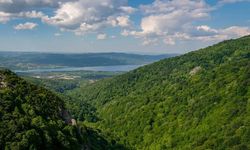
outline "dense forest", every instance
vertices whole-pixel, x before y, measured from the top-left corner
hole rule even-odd
[[[34,149],[91,149],[126,149],[123,147],[116,144],[113,139],[113,143],[109,143],[101,134],[101,133],[93,129],[88,128],[81,123],[76,123],[68,112],[65,107],[64,101],[53,93],[43,88],[31,84],[16,76],[15,74],[8,70],[0,69],[0,149],[17,149],[21,150]]]
[[[13,73],[7,70],[0,70],[0,149],[120,149],[154,149],[158,150],[173,149],[223,149],[246,150],[250,149],[250,48],[250,35],[239,39],[225,41],[215,45],[179,56],[162,60],[121,75],[89,83],[86,77],[80,79],[69,81],[62,80],[34,79],[27,77],[28,82],[18,77]],[[77,120],[76,124],[71,120],[73,117]],[[51,89],[53,92],[43,88],[41,86]],[[32,85],[30,81],[37,85]]]
[[[89,126],[100,129],[108,135],[113,137],[121,144],[132,149],[230,149],[246,150],[250,148],[250,61],[250,35],[239,39],[225,41],[215,45],[173,58],[166,59],[119,76],[109,79],[105,79],[96,83],[66,92],[65,94],[73,99],[79,104],[74,106],[82,108],[71,110],[86,110],[85,103],[89,104],[99,121],[84,118],[82,111],[78,112],[78,120],[82,120]]]

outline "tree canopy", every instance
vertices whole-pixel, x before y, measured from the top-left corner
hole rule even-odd
[[[216,45],[173,58],[166,59],[113,78],[104,80],[76,90],[70,93],[71,97],[76,97],[80,101],[89,103],[96,108],[96,113],[100,121],[88,124],[99,129],[116,138],[118,142],[130,148],[141,149],[246,149],[250,149],[250,60],[250,35],[239,39],[224,41]]]

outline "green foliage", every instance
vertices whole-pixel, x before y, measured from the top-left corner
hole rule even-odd
[[[57,148],[64,149],[79,148],[81,142],[75,139],[78,135],[71,136],[67,136],[64,128],[68,126],[63,121],[61,112],[64,110],[64,104],[62,100],[47,90],[42,88],[39,88],[19,78],[14,74],[7,70],[0,70],[0,77],[1,83],[5,86],[0,87],[0,132],[0,149],[53,149]]]
[[[43,88],[41,88],[29,83],[18,77],[13,73],[7,70],[0,70],[0,149],[18,149],[22,150],[31,149],[42,149],[40,150],[49,149],[90,149],[114,149],[117,145],[108,142],[96,131],[86,128],[84,125],[80,124],[72,126],[65,123],[66,118],[71,116],[64,116],[65,109],[64,102],[57,96],[51,92]]]
[[[250,149],[250,49],[250,35],[236,40],[230,40],[181,56],[160,61],[119,76],[83,86],[73,82],[77,86],[70,88],[71,82],[54,81],[49,84],[50,81],[36,81],[39,85],[43,84],[59,93],[57,97],[47,90],[30,84],[8,71],[0,71],[0,149],[116,149],[155,149],[159,150],[172,149],[227,149],[244,150]],[[80,121],[94,129],[88,128],[81,123],[76,126],[65,125],[63,113],[65,107],[69,108],[71,114]],[[63,90],[58,90],[57,87],[63,87]],[[67,101],[65,105],[61,98]]]
[[[239,39],[226,41],[204,49],[186,54],[181,56],[160,61],[151,65],[145,66],[128,73],[110,79],[106,79],[86,87],[71,92],[70,96],[89,104],[95,107],[100,121],[90,125],[100,129],[106,134],[115,138],[119,143],[131,148],[140,149],[250,149],[250,143],[250,62],[250,35]]]
[[[93,106],[88,103],[81,100],[81,98],[76,95],[76,91],[81,89],[80,87],[88,86],[89,85],[94,83],[101,79],[105,78],[109,78],[122,73],[118,72],[103,72],[83,71],[78,71],[74,72],[70,72],[40,73],[36,73],[20,74],[24,79],[29,81],[39,86],[41,86],[55,92],[59,97],[65,101],[65,104],[68,111],[69,111],[73,118],[75,118],[79,121],[83,121],[94,122],[98,121],[100,119],[95,115],[96,110]],[[63,76],[74,77],[78,77],[70,80],[64,79],[58,79],[55,77],[61,77]],[[33,78],[37,76],[41,77],[39,78]],[[81,93],[81,91],[78,92]]]

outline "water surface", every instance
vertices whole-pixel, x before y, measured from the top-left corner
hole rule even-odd
[[[71,67],[57,68],[41,69],[24,70],[15,70],[16,73],[32,73],[49,72],[64,72],[81,71],[97,71],[114,72],[125,72],[133,70],[142,66],[144,65],[117,65],[115,66],[101,66],[85,67]]]

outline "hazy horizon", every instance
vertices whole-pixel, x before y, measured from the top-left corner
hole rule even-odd
[[[106,54],[112,53],[119,54],[127,54],[144,55],[168,55],[172,54],[181,55],[187,53],[189,52],[181,53],[157,53],[143,52],[133,51],[129,52],[115,51],[105,51],[107,52],[100,51],[90,52],[92,51],[86,52],[71,52],[55,51],[35,51],[37,50],[31,51],[14,51],[0,50],[0,53],[33,53],[40,54],[38,53],[43,54],[73,54],[71,55],[78,54],[103,54],[101,53]]]

